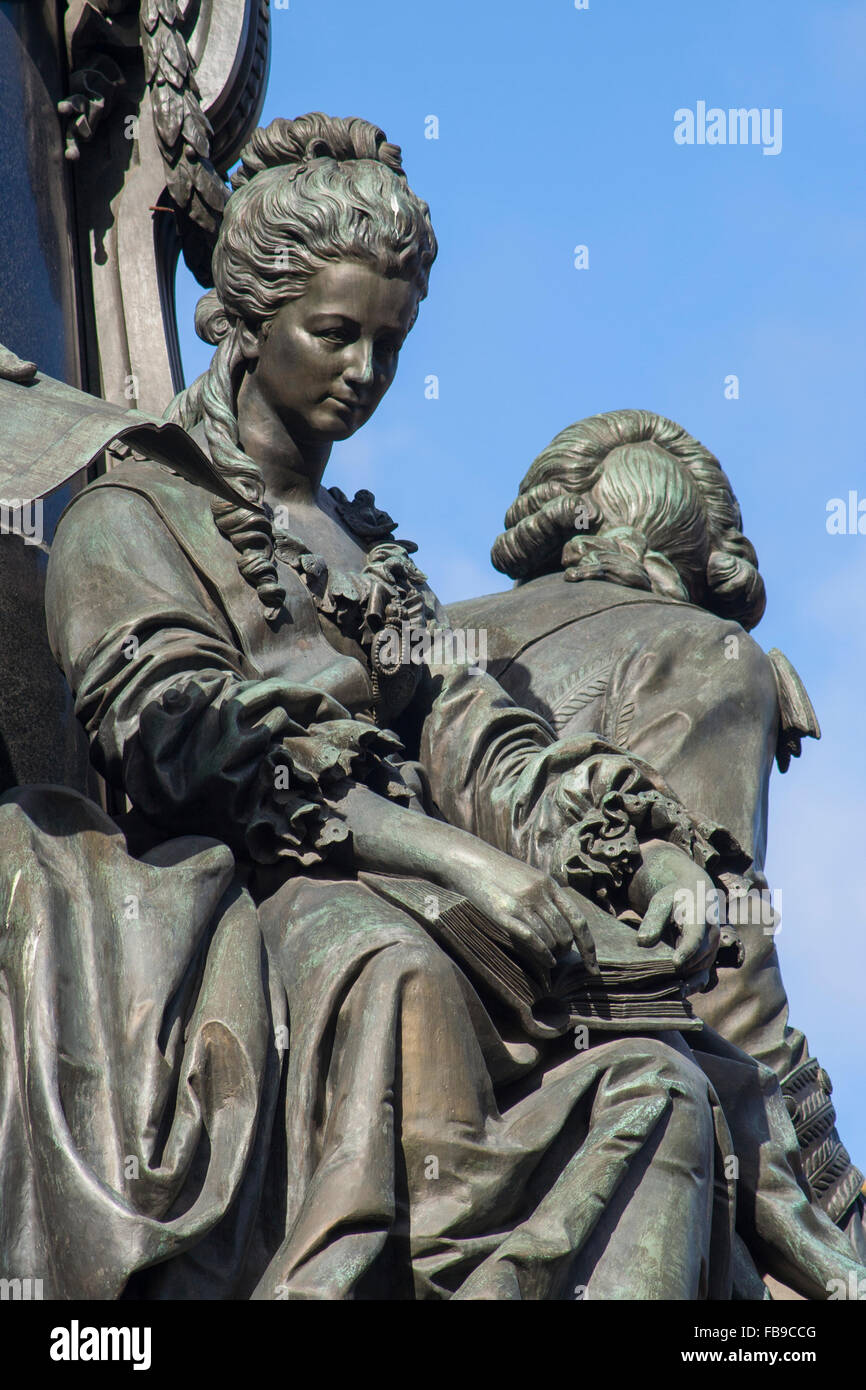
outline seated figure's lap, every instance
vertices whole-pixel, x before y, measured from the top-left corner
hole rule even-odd
[[[415,1055],[417,1065],[404,1071],[417,1117],[441,1110],[436,1098],[461,1091],[470,1081],[484,1092],[484,1104],[492,1103],[491,1082],[506,1081],[534,1075],[543,1086],[586,1068],[616,1076],[624,1092],[653,1091],[706,1108],[708,1082],[678,1033],[656,1036],[591,1034],[589,1048],[575,1052],[570,1038],[549,1044],[503,1042],[469,980],[420,924],[361,883],[305,878],[292,879],[260,909],[266,939],[284,974],[290,995],[308,995],[302,1009],[315,1012],[316,974],[322,990],[330,990],[337,975],[357,984],[366,973],[366,993],[381,1000],[389,994],[399,995],[400,1006],[392,1015],[401,1032],[401,1046]]]

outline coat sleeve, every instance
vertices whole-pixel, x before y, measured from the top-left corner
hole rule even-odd
[[[608,905],[620,894],[640,861],[640,842],[661,838],[679,846],[715,877],[744,870],[749,861],[733,837],[721,827],[693,817],[649,765],[591,733],[560,739],[542,717],[516,705],[488,673],[453,662],[429,665],[420,697],[424,702],[418,753],[429,777],[432,796],[445,818]]]

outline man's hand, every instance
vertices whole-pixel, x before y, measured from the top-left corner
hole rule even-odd
[[[656,945],[669,927],[675,943],[674,963],[679,973],[690,981],[690,992],[697,992],[707,983],[720,941],[718,893],[709,876],[680,849],[662,841],[653,841],[642,847],[643,863],[633,877],[629,891],[630,905],[644,917],[638,933],[639,944],[649,947]]]

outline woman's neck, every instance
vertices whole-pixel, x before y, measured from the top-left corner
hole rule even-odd
[[[284,423],[260,391],[254,374],[246,373],[238,390],[237,413],[240,445],[259,468],[265,481],[265,496],[272,506],[286,505],[294,508],[317,504],[322,477],[331,452],[331,442],[298,444]]]

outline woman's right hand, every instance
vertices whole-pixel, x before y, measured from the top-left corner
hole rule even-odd
[[[575,943],[588,970],[597,973],[595,948],[579,895],[537,870],[487,844],[469,832],[398,805],[361,785],[351,784],[334,807],[341,812],[350,830],[355,868],[420,878],[463,896],[509,935],[516,956],[545,972],[553,966],[557,955]]]
[[[471,842],[439,866],[435,877],[441,886],[460,893],[482,912],[505,930],[510,937],[515,954],[537,968],[549,971],[559,955],[575,944],[587,969],[597,973],[595,946],[578,895],[541,872],[473,837],[466,837]]]

